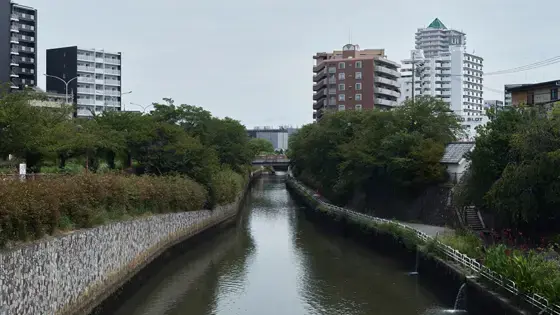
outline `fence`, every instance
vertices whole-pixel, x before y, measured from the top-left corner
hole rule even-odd
[[[491,270],[476,260],[436,240],[436,244],[435,248],[449,260],[461,266],[474,275],[480,276],[516,296],[521,296],[529,304],[541,310],[541,314],[545,314],[560,315],[560,306],[551,303],[545,298],[537,294],[522,294],[514,282]],[[396,221],[380,218],[357,212],[330,204],[325,202],[316,196],[315,192],[306,187],[298,181],[288,174],[288,181],[297,186],[300,191],[307,195],[327,210],[337,214],[342,214],[352,219],[370,220],[380,223],[388,223],[395,224],[404,229],[411,230],[423,241],[427,241],[432,238],[428,235],[409,226]]]

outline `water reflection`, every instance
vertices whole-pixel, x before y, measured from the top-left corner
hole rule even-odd
[[[406,276],[405,271],[389,259],[381,257],[341,236],[330,235],[305,219],[296,203],[292,200],[281,177],[269,176],[257,180],[245,204],[245,210],[236,227],[225,231],[168,265],[123,306],[115,314],[178,314],[204,315],[208,314],[229,315],[243,314],[292,315],[338,314],[342,315],[365,314],[383,315],[418,314],[437,303],[433,296],[416,283],[415,277]]]

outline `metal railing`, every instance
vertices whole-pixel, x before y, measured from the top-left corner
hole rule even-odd
[[[459,265],[474,275],[481,277],[507,291],[516,296],[521,296],[525,302],[543,311],[538,314],[545,314],[560,315],[560,306],[549,302],[546,298],[537,294],[525,294],[521,293],[516,284],[516,283],[491,270],[476,260],[441,242],[436,239],[436,244],[435,248],[449,260]],[[424,241],[432,240],[432,237],[412,227],[396,221],[381,218],[365,214],[330,204],[316,197],[314,192],[299,182],[288,173],[288,181],[290,181],[295,185],[305,194],[321,205],[325,209],[334,213],[342,214],[353,219],[369,220],[379,223],[389,223],[397,225],[402,228],[414,232],[418,238]]]

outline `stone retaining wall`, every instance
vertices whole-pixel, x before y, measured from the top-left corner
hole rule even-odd
[[[101,226],[90,229],[77,231],[65,236],[47,239],[18,248],[0,252],[0,315],[9,315],[70,314],[97,299],[109,289],[117,285],[150,261],[161,252],[178,241],[187,238],[236,215],[239,201],[210,211],[206,210],[190,212],[164,214]]]

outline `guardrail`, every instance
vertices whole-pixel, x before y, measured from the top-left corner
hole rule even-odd
[[[436,240],[436,249],[448,259],[461,266],[474,275],[480,276],[516,296],[521,296],[525,302],[540,310],[540,314],[560,315],[560,306],[555,304],[550,303],[547,299],[537,294],[524,294],[520,292],[515,282],[514,282],[491,270],[476,260],[441,242]],[[288,180],[298,187],[300,190],[329,211],[339,214],[343,214],[352,219],[362,219],[369,220],[380,223],[388,223],[395,224],[402,228],[412,231],[421,239],[424,241],[432,240],[432,237],[420,231],[409,226],[396,221],[381,218],[361,213],[327,203],[315,196],[315,192],[306,187],[294,178],[288,172]]]

